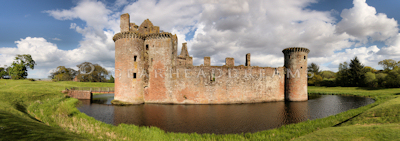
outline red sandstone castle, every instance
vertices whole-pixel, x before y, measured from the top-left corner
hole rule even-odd
[[[309,49],[297,47],[284,49],[284,67],[277,68],[250,66],[250,54],[246,54],[246,65],[234,66],[234,58],[226,58],[226,62],[224,66],[210,66],[210,57],[204,57],[204,64],[197,66],[193,66],[193,61],[187,50],[186,42],[182,44],[182,49],[180,55],[177,54],[178,44],[177,36],[167,32],[160,32],[159,26],[155,26],[147,19],[139,26],[134,23],[130,23],[129,14],[122,14],[120,24],[121,32],[116,34],[113,38],[115,45],[115,93],[114,98],[117,102],[133,104],[150,103],[202,104],[250,103],[260,102],[281,101],[285,100],[294,101],[303,101],[308,100],[307,91],[307,60]]]

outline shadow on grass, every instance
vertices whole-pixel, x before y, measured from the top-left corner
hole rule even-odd
[[[42,123],[35,120],[31,120],[28,118],[24,118],[20,116],[12,114],[8,112],[0,110],[0,140],[85,140],[85,139],[73,133],[66,132],[62,128],[56,127],[52,127]]]
[[[355,89],[360,90],[360,89],[363,90],[381,90],[390,89],[388,88],[381,88],[367,87],[358,87]]]
[[[30,115],[30,114],[27,113],[27,111],[26,107],[22,104],[20,103],[22,102],[15,102],[14,104],[13,102],[13,107],[17,110],[23,113],[27,116],[33,120],[38,121],[36,122],[40,122],[42,121],[38,120]]]

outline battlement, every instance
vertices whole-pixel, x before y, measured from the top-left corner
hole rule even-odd
[[[120,24],[121,32],[116,34],[113,38],[114,42],[122,38],[137,38],[145,40],[146,39],[150,39],[167,38],[171,38],[175,36],[170,33],[161,31],[160,30],[159,26],[154,26],[150,20],[148,19],[144,20],[140,26],[139,26],[134,23],[130,23],[130,15],[127,13],[120,15]]]
[[[114,35],[113,40],[114,42],[118,40],[118,39],[125,38],[137,38],[145,40],[147,39],[151,39],[166,38],[171,38],[174,36],[170,33],[166,32],[158,33],[142,34],[137,31],[129,31],[125,32],[121,32]]]
[[[287,48],[282,51],[284,54],[291,52],[304,52],[308,53],[311,51],[309,49],[301,47],[289,47],[291,48]]]

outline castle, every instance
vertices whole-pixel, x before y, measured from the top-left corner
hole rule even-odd
[[[193,66],[193,58],[189,55],[186,43],[182,44],[181,52],[178,56],[178,41],[177,36],[167,32],[160,31],[159,27],[154,25],[147,19],[139,26],[134,23],[130,23],[130,18],[128,13],[121,15],[120,24],[121,32],[116,34],[113,38],[115,45],[115,89],[114,100],[118,102],[133,104],[152,103],[197,104],[218,104],[241,103],[249,103],[279,101],[304,101],[308,100],[307,89],[307,61],[309,50],[305,48],[296,47],[284,49],[284,66],[276,68],[266,67],[250,66],[250,53],[245,56],[246,61],[245,65],[235,66],[234,58],[226,58],[224,66],[211,66],[211,57],[204,57],[204,64],[197,66]]]

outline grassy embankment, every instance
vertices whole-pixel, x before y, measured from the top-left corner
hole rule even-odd
[[[227,140],[277,140],[300,139],[305,140],[324,139],[333,139],[337,138],[342,139],[399,139],[399,125],[400,98],[396,98],[400,91],[400,89],[367,90],[360,88],[344,88],[336,87],[332,88],[314,87],[309,87],[309,93],[332,94],[341,94],[363,96],[371,97],[377,100],[375,103],[356,109],[351,110],[332,116],[321,119],[314,120],[283,126],[277,129],[262,131],[255,133],[218,135],[210,134],[199,134],[167,133],[155,127],[140,127],[133,125],[122,124],[118,126],[114,126],[103,123],[78,111],[75,107],[79,100],[71,98],[64,98],[64,95],[60,91],[67,87],[112,87],[114,84],[106,83],[52,82],[34,82],[23,80],[16,81],[10,80],[0,80],[0,139],[8,140],[23,139],[41,139],[74,140],[98,139],[115,140]],[[370,133],[373,132],[379,136]]]

